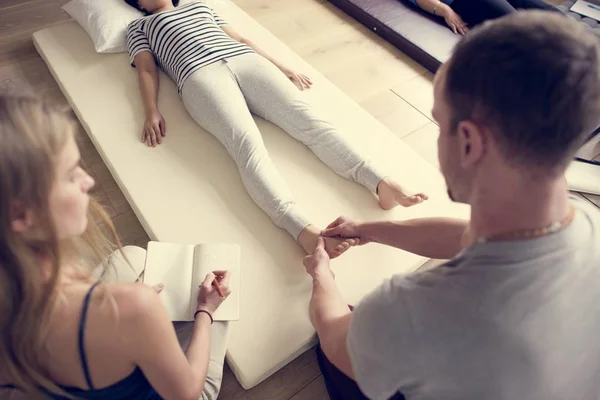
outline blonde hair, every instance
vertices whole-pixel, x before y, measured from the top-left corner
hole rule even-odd
[[[78,273],[74,279],[85,281],[91,279],[91,268],[82,262],[82,254],[91,252],[100,260],[106,260],[110,251],[121,246],[110,219],[99,204],[92,199],[88,212],[88,227],[82,237],[59,241],[49,209],[49,197],[55,178],[55,168],[57,160],[67,142],[76,132],[75,122],[70,115],[33,97],[8,95],[0,95],[0,336],[0,362],[4,365],[3,370],[12,384],[28,392],[47,390],[57,393],[64,393],[50,378],[40,359],[49,331],[49,321],[60,295],[59,279],[66,264],[79,266]],[[16,232],[12,227],[16,214],[28,212],[34,225],[25,232]],[[105,231],[111,235],[112,242],[108,239]]]

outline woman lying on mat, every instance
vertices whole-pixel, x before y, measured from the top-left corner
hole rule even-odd
[[[517,9],[536,9],[560,12],[559,10],[542,0],[433,0],[410,0],[424,10],[435,15],[442,17],[454,33],[464,35],[468,32],[469,28],[479,24],[487,20],[498,18],[517,11]]]
[[[309,254],[314,250],[321,229],[311,224],[295,202],[287,186],[271,161],[251,112],[272,122],[306,145],[335,172],[345,178],[360,183],[379,196],[381,208],[390,209],[398,205],[411,206],[428,199],[424,194],[410,194],[398,183],[377,170],[347,143],[342,133],[315,110],[297,92],[311,87],[312,83],[309,78],[280,64],[252,42],[238,34],[209,7],[201,3],[192,3],[177,7],[169,0],[126,0],[128,4],[138,8],[149,15],[131,23],[128,28],[127,43],[132,65],[137,66],[140,87],[146,113],[143,139],[150,147],[160,144],[165,134],[165,122],[157,107],[158,81],[157,64],[176,82],[186,109],[199,125],[214,135],[224,146],[237,165],[244,185],[254,201],[280,227],[288,231]],[[326,244],[327,253],[332,257],[338,256],[357,243],[352,239],[328,238]]]
[[[24,392],[24,398],[81,399],[216,399],[220,388],[228,325],[216,322],[211,326],[212,314],[224,300],[211,286],[216,275],[209,274],[199,291],[196,321],[180,326],[190,332],[189,345],[184,354],[178,342],[175,330],[155,289],[133,281],[137,276],[123,256],[129,253],[116,253],[110,266],[119,268],[116,275],[121,283],[99,283],[92,267],[82,259],[81,254],[94,254],[104,260],[111,244],[102,232],[109,230],[113,241],[118,242],[112,224],[101,207],[88,197],[95,181],[79,166],[80,156],[74,137],[75,127],[69,116],[32,98],[0,96],[0,220],[2,232],[0,243],[0,328],[0,387],[18,389]],[[217,272],[226,297],[229,293],[227,272]],[[129,283],[122,282],[127,275],[133,276]],[[104,277],[115,273],[107,267]]]

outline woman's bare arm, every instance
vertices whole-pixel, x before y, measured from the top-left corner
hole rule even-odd
[[[427,12],[444,18],[448,26],[452,29],[454,33],[459,33],[464,36],[468,31],[467,24],[462,19],[451,7],[440,0],[417,0],[417,4],[419,7]]]
[[[233,39],[239,42],[247,45],[252,48],[255,52],[268,60],[284,73],[292,82],[302,90],[306,88],[310,88],[313,82],[305,75],[296,73],[279,61],[270,55],[260,47],[247,38],[241,35],[229,25],[224,25],[220,27],[225,33]]]
[[[440,16],[444,16],[448,8],[451,8],[446,4],[437,0],[417,0],[417,4],[420,8],[429,13]]]
[[[138,71],[138,77],[140,92],[144,107],[146,117],[144,127],[142,134],[142,141],[149,146],[153,147],[161,143],[162,139],[166,134],[166,128],[164,119],[158,109],[158,99],[159,87],[158,70],[152,54],[147,51],[143,51],[135,56],[134,62]]]
[[[221,28],[225,33],[233,39],[239,42],[247,45],[253,49],[257,53],[267,59],[280,69],[285,68],[282,64],[272,57],[261,48],[247,38],[242,36],[229,25],[222,25]]]

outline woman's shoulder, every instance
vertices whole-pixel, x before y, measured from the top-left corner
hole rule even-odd
[[[121,338],[120,344],[124,345],[130,355],[135,353],[146,345],[137,339],[133,345],[130,338],[153,337],[165,331],[164,327],[171,324],[165,306],[154,288],[142,283],[131,283],[129,284],[106,284],[108,298],[101,299],[97,304],[104,308],[96,322],[102,324],[104,322],[106,327],[113,326],[113,334],[106,332],[106,337],[110,336],[114,338],[114,334]],[[112,309],[108,306],[112,302]],[[100,332],[104,328],[99,328]]]
[[[147,285],[139,283],[124,284],[120,283],[102,283],[96,287],[92,296],[85,323],[94,333],[90,335],[89,340],[97,340],[101,342],[111,342],[110,346],[123,346],[128,349],[131,343],[129,338],[135,337],[140,334],[148,334],[151,326],[156,323],[156,310],[163,305],[161,300],[155,290]]]
[[[142,16],[128,23],[127,28],[127,32],[128,34],[133,31],[139,31],[143,28],[146,21],[148,17],[146,16]]]
[[[82,306],[85,311],[86,321],[94,320],[103,323],[117,318],[120,323],[144,314],[150,308],[161,302],[155,289],[142,283],[109,283],[100,282],[96,283],[84,283],[72,285],[63,291],[65,298],[72,301],[60,302],[55,309],[54,316],[54,321],[62,321],[81,318]]]
[[[125,284],[122,283],[118,284],[106,284],[107,291],[114,301],[119,313],[119,318],[134,319],[147,315],[148,310],[155,308],[161,301],[155,289],[147,285],[140,283],[129,283]]]

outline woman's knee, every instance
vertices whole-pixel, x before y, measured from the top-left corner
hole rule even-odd
[[[121,251],[122,255],[129,264],[135,271],[139,275],[143,272],[145,265],[147,251],[139,246],[124,246]]]
[[[109,256],[108,263],[108,268],[103,273],[103,280],[106,282],[115,282],[126,283],[135,282],[143,272],[145,267],[146,250],[140,247],[134,246],[126,246],[121,249],[114,252]]]
[[[207,377],[201,399],[204,400],[217,400],[220,390],[222,379],[222,371],[221,375],[217,377],[211,376]]]
[[[226,149],[238,166],[247,166],[252,164],[251,160],[258,160],[264,157],[268,157],[268,153],[259,130],[257,128],[256,131],[252,130],[244,130],[234,134],[232,137],[231,142],[226,144]]]

